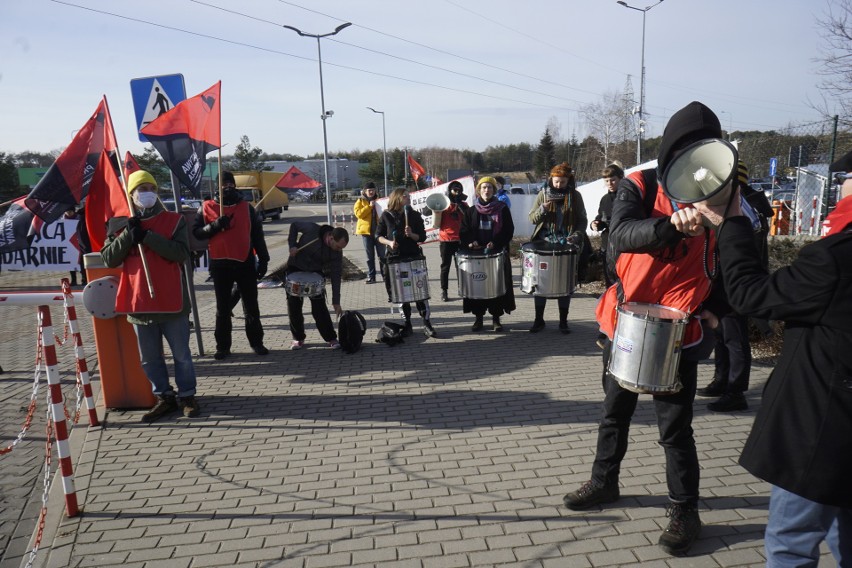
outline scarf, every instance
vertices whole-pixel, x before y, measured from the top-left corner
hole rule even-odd
[[[827,217],[823,223],[824,237],[842,232],[852,223],[852,196],[848,196],[839,201],[835,209]]]
[[[487,204],[482,202],[481,198],[477,198],[474,205],[477,212],[482,215],[489,216],[492,222],[492,236],[500,233],[502,226],[502,209],[506,207],[505,203],[493,197]]]

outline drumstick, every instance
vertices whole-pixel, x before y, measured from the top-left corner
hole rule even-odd
[[[405,227],[409,229],[409,218],[408,213],[410,208],[411,207],[406,205],[404,208],[405,222]]]
[[[299,247],[298,248],[296,252],[297,253],[303,249],[311,245],[320,239],[318,237]]]

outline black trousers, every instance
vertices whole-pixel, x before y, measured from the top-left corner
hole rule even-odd
[[[658,442],[663,448],[666,460],[666,477],[670,501],[694,504],[698,502],[700,473],[692,425],[694,400],[697,382],[697,361],[687,360],[682,356],[678,370],[679,378],[684,387],[678,393],[669,395],[654,395],[653,399],[660,437]],[[603,354],[604,369],[603,376],[605,395],[602,417],[599,426],[596,456],[592,470],[592,479],[596,484],[609,485],[618,484],[621,462],[627,450],[630,423],[636,408],[639,394],[624,389],[614,380],[606,375],[611,343],[607,341]]]
[[[750,368],[752,361],[752,354],[748,334],[748,317],[732,314],[724,316],[720,319],[720,324],[716,331],[715,356],[715,378],[727,385],[727,391],[740,393],[745,392],[748,388],[750,377]]]
[[[460,241],[442,241],[439,245],[441,258],[440,271],[440,282],[442,290],[447,290],[448,288],[450,268],[454,263],[454,255],[460,248]]]
[[[337,339],[337,335],[326,302],[326,295],[324,291],[321,295],[309,298],[311,305],[311,312],[320,334],[325,341],[329,342]],[[303,311],[304,297],[287,295],[287,299],[288,315],[291,334],[294,339],[298,341],[304,341],[306,337],[304,326],[304,318]]]
[[[243,263],[232,263],[220,264],[215,262],[210,265],[210,274],[212,278],[216,300],[216,319],[214,336],[217,351],[230,351],[232,343],[232,323],[231,312],[233,307],[232,288],[236,285],[243,302],[245,317],[245,331],[251,347],[262,346],[264,334],[260,318],[257,287],[256,269],[253,260]]]

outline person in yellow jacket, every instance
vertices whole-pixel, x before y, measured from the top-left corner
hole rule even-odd
[[[148,171],[138,170],[128,177],[127,188],[137,213],[124,224],[111,220],[110,226],[121,225],[119,229],[110,232],[100,253],[106,267],[122,267],[116,301],[116,312],[124,313],[136,332],[141,364],[158,400],[155,406],[141,418],[143,422],[152,422],[181,408],[185,417],[196,417],[201,412],[196,397],[196,374],[189,346],[190,334],[188,315],[190,308],[188,292],[183,283],[182,266],[190,254],[188,233],[183,215],[167,211],[158,198],[156,181]],[[168,342],[174,361],[175,380],[177,391],[171,386],[163,350],[163,338]],[[144,252],[155,293],[151,298],[138,244]]]
[[[366,283],[371,284],[376,282],[376,269],[375,258],[378,254],[380,263],[384,263],[385,251],[385,246],[377,240],[376,232],[378,224],[378,215],[376,206],[377,192],[375,183],[369,181],[363,189],[360,198],[354,203],[354,214],[357,219],[356,234],[361,236],[367,259],[368,277]]]

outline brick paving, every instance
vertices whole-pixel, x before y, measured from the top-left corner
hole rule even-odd
[[[326,348],[307,313],[307,338],[304,350],[291,352],[283,289],[259,290],[269,356],[252,354],[236,317],[232,359],[213,361],[214,298],[202,272],[195,276],[206,356],[196,358],[202,414],[198,419],[170,418],[151,425],[140,424],[141,410],[101,410],[104,428],[77,427],[72,437],[76,480],[82,514],[72,519],[64,518],[62,492],[54,482],[46,531],[35,567],[197,567],[201,566],[290,567],[623,566],[763,566],[763,535],[769,488],[735,463],[752,421],[769,368],[754,367],[747,413],[709,414],[705,399],[696,399],[695,431],[702,469],[700,514],[705,527],[689,558],[671,558],[655,544],[666,522],[664,461],[650,397],[641,397],[633,422],[630,447],[622,466],[621,501],[601,509],[575,513],[561,505],[562,495],[588,479],[596,441],[596,426],[602,400],[600,350],[595,346],[594,297],[580,289],[571,303],[571,336],[557,332],[555,300],[548,303],[546,331],[531,335],[532,299],[518,292],[518,310],[503,319],[508,332],[470,332],[472,317],[461,312],[461,301],[432,301],[433,321],[439,336],[431,340],[418,333],[395,348],[372,342],[382,321],[393,319],[383,286],[345,281],[342,292],[343,309],[360,309],[369,323],[363,350],[351,355]],[[12,477],[35,475],[44,441],[28,437],[32,462],[11,474],[3,467],[3,530],[17,506],[31,513],[38,484],[6,501]],[[0,375],[5,409],[26,405],[29,384]],[[433,297],[439,294],[437,245],[426,245]],[[283,234],[267,224],[274,264],[283,260]],[[360,241],[354,237],[345,255],[358,265],[365,265]],[[23,566],[22,534],[15,533],[10,550]],[[708,361],[700,366],[700,386],[709,381],[713,368]],[[4,441],[14,431],[4,416]],[[25,357],[13,367],[27,369]]]

